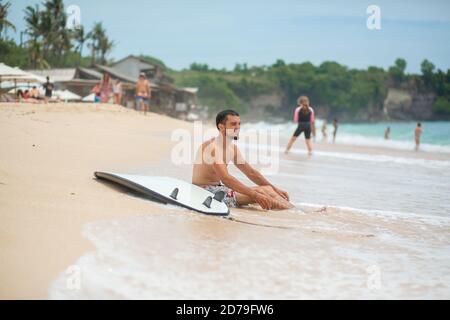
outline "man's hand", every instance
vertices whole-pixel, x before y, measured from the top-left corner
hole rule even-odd
[[[272,200],[267,196],[263,194],[255,191],[252,197],[264,210],[270,210],[272,207]]]
[[[278,194],[283,198],[288,201],[289,201],[289,196],[287,192],[282,190],[275,187],[272,188],[278,193],[276,194]]]

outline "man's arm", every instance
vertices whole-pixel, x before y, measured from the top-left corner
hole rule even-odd
[[[243,158],[238,149],[235,145],[235,151],[233,159],[234,163],[238,169],[246,175],[251,181],[260,186],[264,186],[266,185],[270,186],[281,196],[287,200],[289,200],[289,196],[288,193],[279,189],[270,183],[259,171],[255,169]]]
[[[227,166],[224,164],[218,163],[214,163],[213,166],[214,170],[224,184],[235,191],[246,195],[253,198],[254,194],[255,196],[255,191],[241,183],[240,181],[228,173]]]
[[[222,163],[215,162],[213,165],[214,170],[224,184],[235,191],[248,196],[260,205],[264,209],[271,209],[272,205],[272,201],[266,196],[248,187],[243,184],[238,180],[228,173],[226,165]]]

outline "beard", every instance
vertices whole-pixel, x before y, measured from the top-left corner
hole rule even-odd
[[[226,137],[230,139],[237,140],[239,139],[239,131],[241,130],[237,129],[226,129]]]

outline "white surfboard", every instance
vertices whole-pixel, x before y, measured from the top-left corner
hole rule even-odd
[[[229,215],[229,209],[226,204],[222,201],[225,195],[222,191],[215,194],[202,188],[182,180],[169,177],[157,176],[151,176],[124,174],[105,172],[94,172],[95,178],[104,179],[113,182],[136,191],[151,198],[167,204],[168,203],[184,207],[204,214],[224,216]]]

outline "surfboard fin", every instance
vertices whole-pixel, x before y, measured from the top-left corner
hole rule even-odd
[[[223,191],[219,191],[215,193],[214,198],[216,200],[220,202],[224,199],[225,195],[225,192]]]
[[[208,196],[203,203],[203,205],[204,205],[209,208],[211,207],[212,199],[212,197],[210,196]]]
[[[170,195],[170,197],[176,200],[177,200],[177,197],[179,190],[178,188],[175,188]]]

